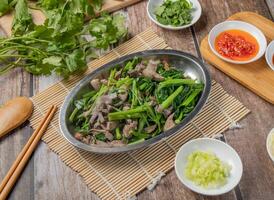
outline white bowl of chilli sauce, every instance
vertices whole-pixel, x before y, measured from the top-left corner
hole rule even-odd
[[[263,56],[265,52],[267,46],[267,42],[265,37],[263,33],[255,26],[245,22],[239,21],[226,21],[215,25],[211,31],[210,31],[208,39],[209,45],[214,54],[220,58],[228,62],[238,64],[244,64],[253,62],[257,60]]]

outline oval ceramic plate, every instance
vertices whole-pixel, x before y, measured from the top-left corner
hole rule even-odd
[[[166,29],[173,30],[179,30],[184,29],[191,26],[197,22],[201,15],[202,11],[201,5],[200,4],[198,0],[189,0],[190,3],[192,3],[193,7],[191,14],[192,16],[192,20],[190,24],[182,26],[175,27],[175,26],[168,25],[164,25],[158,22],[154,13],[156,8],[157,7],[162,4],[164,0],[149,0],[148,4],[147,5],[147,13],[150,19],[159,26]]]
[[[237,64],[244,64],[256,61],[257,60],[262,57],[265,51],[267,46],[267,42],[265,37],[263,33],[256,27],[248,23],[240,21],[227,21],[220,23],[213,27],[209,34],[208,38],[208,42],[210,47],[214,54],[225,61]],[[249,60],[245,61],[238,61],[227,58],[218,53],[215,48],[215,40],[218,35],[223,32],[227,30],[232,30],[230,29],[234,29],[241,30],[247,32],[253,36],[257,41],[259,45],[259,50],[256,56]]]
[[[176,154],[175,163],[175,171],[177,176],[182,183],[187,187],[193,191],[205,195],[218,195],[226,193],[233,189],[239,182],[241,178],[243,169],[242,163],[240,158],[237,153],[232,147],[225,143],[215,139],[205,138],[198,139],[192,140],[184,144]],[[192,152],[197,151],[209,151],[215,153],[215,155],[223,161],[227,163],[231,166],[230,176],[228,177],[227,182],[224,186],[220,186],[219,188],[206,189],[200,186],[196,185],[191,181],[186,178],[184,174],[184,170],[186,167],[187,162],[187,158]]]

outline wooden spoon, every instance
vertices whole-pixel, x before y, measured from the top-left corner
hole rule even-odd
[[[17,97],[13,99],[8,101],[7,101],[4,105],[0,106],[0,138],[8,133],[23,123],[31,116],[33,109],[33,105],[31,100],[25,97]]]

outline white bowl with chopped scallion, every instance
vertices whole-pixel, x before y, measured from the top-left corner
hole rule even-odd
[[[195,23],[197,22],[201,15],[202,11],[201,5],[200,4],[198,0],[149,0],[148,4],[147,5],[147,12],[150,19],[159,26],[166,29],[173,30],[179,30],[184,29],[191,26]]]
[[[243,169],[242,163],[240,158],[236,151],[229,145],[219,140],[207,138],[198,138],[190,141],[184,144],[177,153],[175,160],[175,171],[177,176],[182,183],[191,190],[198,193],[205,195],[220,195],[228,192],[232,190],[238,184],[240,180],[242,175]]]

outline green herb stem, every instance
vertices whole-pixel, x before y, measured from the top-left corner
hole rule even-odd
[[[117,140],[121,140],[122,139],[122,135],[119,127],[118,126],[115,130],[115,137]]]
[[[163,109],[167,109],[172,103],[175,98],[183,91],[183,86],[178,87],[165,101],[161,104],[161,106]]]
[[[168,79],[162,82],[160,82],[158,89],[159,90],[165,87],[173,86],[184,85],[191,85],[196,84],[195,80],[189,79]]]
[[[73,122],[75,117],[78,112],[79,111],[77,107],[75,107],[69,118],[69,121],[72,123]]]
[[[142,114],[140,113],[147,111],[147,107],[145,106],[139,106],[139,107],[132,109],[124,111],[117,112],[113,112],[108,114],[108,119],[112,121],[114,120],[118,120],[132,118],[138,118],[142,117]]]

